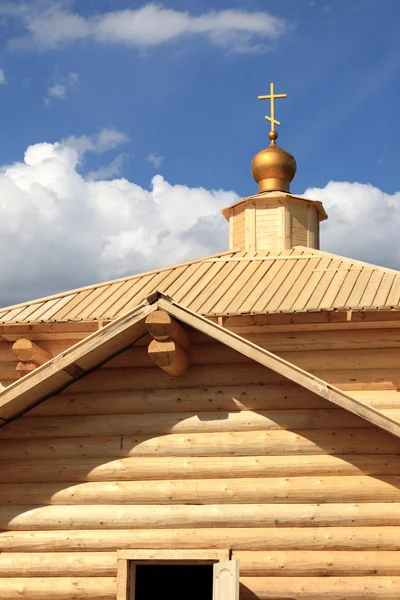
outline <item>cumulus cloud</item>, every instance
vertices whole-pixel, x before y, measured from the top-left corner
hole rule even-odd
[[[152,152],[154,153],[150,153],[147,157],[147,160],[157,169],[160,167],[164,159],[164,157],[157,152]]]
[[[123,133],[111,128],[90,136],[73,136],[53,144],[43,142],[27,147],[23,161],[0,167],[0,256],[7,257],[0,262],[0,306],[91,283],[163,266],[202,256],[228,248],[228,226],[219,209],[239,200],[233,191],[213,190],[170,184],[159,174],[153,178],[149,190],[125,178],[117,178],[119,155],[104,170],[81,175],[82,161],[87,151],[99,152],[116,148],[127,139]],[[322,249],[374,263],[396,268],[400,267],[400,192],[390,195],[370,185],[344,182],[331,182],[323,188],[306,189],[305,196],[323,201],[330,219],[322,225]]]
[[[342,255],[393,268],[400,269],[400,192],[389,194],[371,185],[354,182],[334,182],[330,181],[324,188],[310,188],[305,191],[304,196],[313,199],[322,201],[330,218],[321,225],[321,243],[322,249]]]
[[[140,48],[146,48],[190,36],[202,36],[208,39],[212,44],[228,48],[250,46],[249,40],[275,40],[285,32],[287,27],[285,20],[263,11],[251,12],[240,10],[227,10],[211,11],[198,15],[193,15],[188,12],[166,8],[160,4],[150,3],[138,8],[110,11],[94,15],[84,16],[70,10],[64,2],[43,0],[39,2],[23,3],[17,7],[10,4],[0,5],[0,14],[19,19],[24,25],[26,32],[22,37],[14,38],[11,42],[11,47],[15,49],[31,48],[44,49],[54,48],[80,40],[89,39],[105,44],[119,44]]]
[[[45,104],[50,105],[52,99],[65,100],[67,99],[67,93],[75,88],[78,82],[79,78],[77,73],[71,72],[66,76],[58,74],[54,79],[53,83],[48,87],[46,95],[44,99]]]
[[[228,247],[228,231],[226,222],[219,214],[219,209],[239,199],[234,192],[208,190],[180,185],[171,185],[159,174],[153,178],[149,190],[123,178],[109,180],[83,176],[76,170],[85,151],[116,147],[118,136],[116,130],[106,130],[94,136],[71,137],[58,143],[40,143],[27,147],[23,161],[0,167],[0,255],[8,259],[0,261],[1,294],[0,305],[21,301],[86,284],[179,262]]]
[[[0,85],[6,85],[7,83],[7,81],[4,70],[1,67],[0,70]]]

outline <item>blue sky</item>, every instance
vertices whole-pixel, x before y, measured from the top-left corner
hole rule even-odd
[[[0,88],[1,131],[0,164],[18,169],[29,145],[43,151],[42,143],[53,145],[63,140],[86,139],[73,168],[85,180],[92,178],[104,182],[123,177],[140,191],[142,204],[154,176],[160,174],[176,194],[202,187],[212,196],[211,190],[233,191],[222,200],[253,194],[257,189],[248,169],[252,156],[267,143],[268,126],[263,117],[269,106],[257,100],[257,94],[268,93],[269,81],[274,81],[278,92],[287,92],[288,98],[277,102],[277,118],[281,120],[279,143],[295,155],[299,169],[291,191],[301,194],[311,187],[313,196],[318,189],[338,219],[354,199],[359,211],[365,210],[361,192],[368,194],[366,218],[371,219],[383,201],[388,219],[400,187],[398,171],[400,126],[398,97],[400,89],[400,3],[396,0],[169,0],[161,4],[120,0],[79,0],[68,2],[28,1],[0,2],[0,65],[5,79]],[[72,247],[50,239],[36,257],[44,266],[42,274],[35,273],[11,286],[13,291],[4,295],[4,300],[12,301],[159,265],[156,240],[165,234],[162,227],[153,233],[146,221],[144,240],[154,235],[154,246],[145,255],[132,254],[132,242],[120,242],[111,262],[92,258],[122,231],[120,224],[105,238],[99,221],[96,241],[80,236]],[[346,246],[332,223],[327,236],[327,249],[396,267],[400,265],[400,253],[395,233],[388,252],[385,223],[381,223],[381,238],[374,239],[375,255],[363,238],[356,235],[354,245]],[[226,247],[227,240],[217,241],[220,229],[210,236],[201,220],[213,215],[208,209],[199,211],[196,222],[188,221],[175,234],[175,244],[183,243],[182,252],[165,252],[160,262],[189,258],[191,254]],[[34,202],[41,206],[51,186],[40,180],[45,192],[38,193],[36,175],[25,168],[24,178],[30,178],[27,201],[3,197],[2,223],[11,220],[15,205],[34,214]],[[18,255],[43,229],[43,218],[36,231],[33,216],[31,228],[22,239],[6,236]],[[83,265],[78,275],[64,267],[77,251]],[[134,213],[134,227],[141,229],[146,209]],[[99,143],[98,134],[105,130],[115,134],[111,142]],[[193,211],[193,205],[178,196],[179,211]],[[50,160],[46,176],[53,181],[57,170]],[[54,242],[56,251],[49,264],[46,250]],[[200,244],[189,246],[189,231],[197,241],[204,234]],[[344,184],[340,189],[327,188],[330,181]],[[224,203],[215,198],[215,215]],[[82,187],[81,207],[88,202]],[[376,189],[372,200],[368,195],[370,186]],[[58,215],[59,236],[62,232],[62,218]],[[346,226],[356,226],[356,214]],[[59,192],[57,211],[64,195]],[[13,275],[3,273],[7,282]]]

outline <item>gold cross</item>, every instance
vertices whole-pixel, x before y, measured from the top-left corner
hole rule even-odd
[[[270,106],[271,116],[265,115],[265,119],[271,123],[271,132],[275,131],[275,125],[280,125],[281,123],[275,119],[275,108],[274,103],[275,99],[280,98],[285,98],[288,96],[285,94],[274,94],[274,83],[270,83],[270,94],[266,95],[258,96],[258,100],[270,99]]]

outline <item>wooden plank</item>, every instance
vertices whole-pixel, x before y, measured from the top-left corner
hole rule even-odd
[[[207,551],[201,550],[175,550],[153,549],[140,549],[136,550],[117,550],[117,559],[120,559],[136,561],[222,561],[229,560],[230,556],[230,552],[229,549],[208,549]]]

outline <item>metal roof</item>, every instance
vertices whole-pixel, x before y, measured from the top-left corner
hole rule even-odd
[[[129,311],[148,295],[157,290],[162,292],[193,311],[205,315],[231,315],[306,312],[342,310],[369,310],[400,309],[400,272],[305,247],[298,247],[281,252],[263,252],[251,253],[230,251],[161,269],[95,285],[0,309],[0,324],[21,323],[99,321],[111,320]]]

